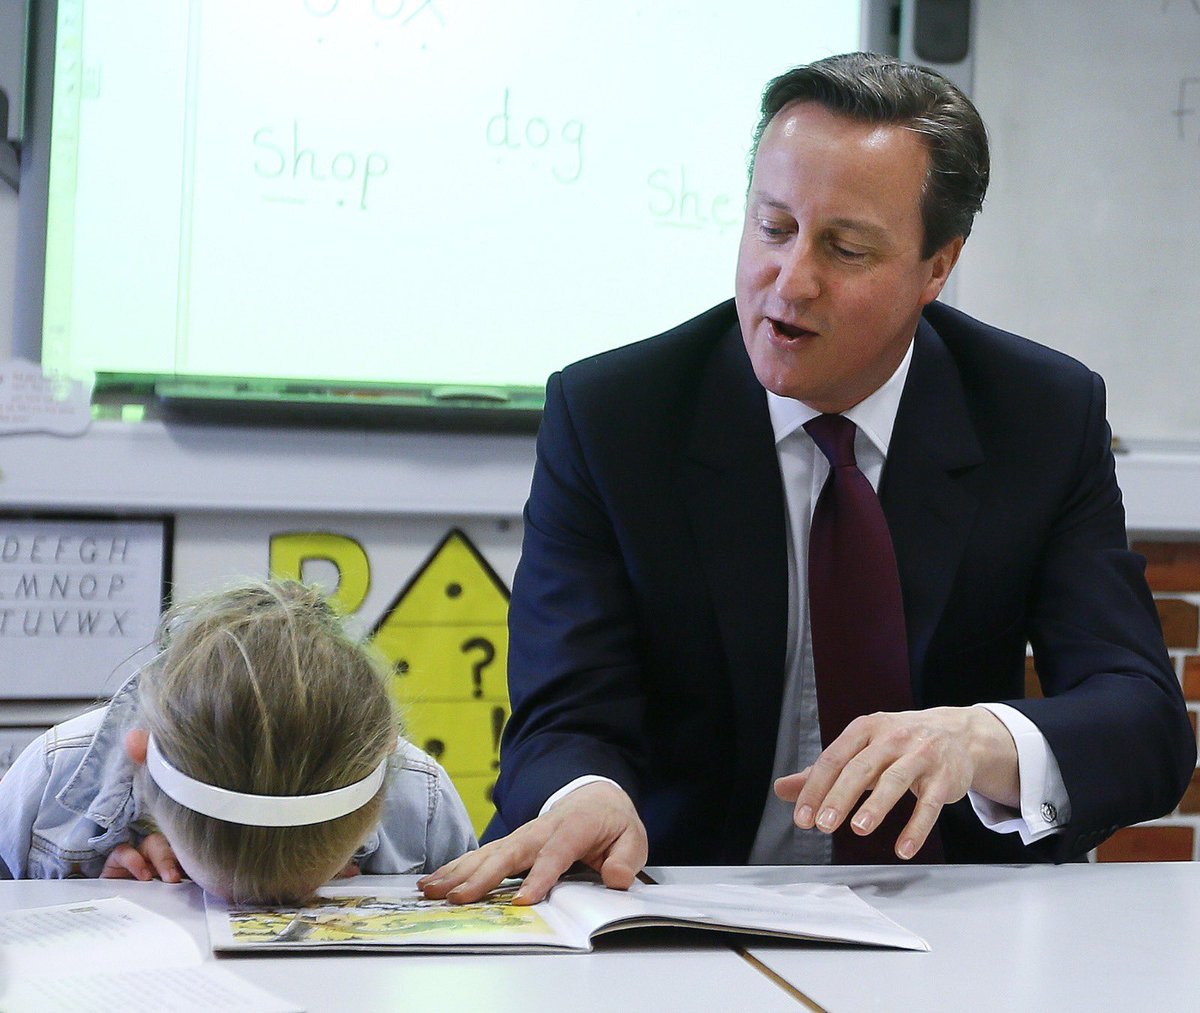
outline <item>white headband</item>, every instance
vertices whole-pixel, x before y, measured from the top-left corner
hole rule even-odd
[[[383,781],[387,762],[386,756],[371,774],[358,782],[324,793],[296,796],[268,796],[240,793],[198,781],[184,774],[165,760],[151,735],[147,744],[146,767],[149,774],[162,791],[180,805],[207,816],[233,823],[256,826],[283,827],[308,825],[328,821],[358,810],[373,798]]]

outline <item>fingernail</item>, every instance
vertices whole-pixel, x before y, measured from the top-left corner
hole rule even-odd
[[[812,827],[813,823],[813,812],[812,807],[806,804],[799,807],[796,816],[796,824],[803,829],[808,829]]]
[[[817,826],[823,830],[828,831],[832,831],[837,821],[837,812],[833,809],[828,807],[823,809],[817,819]]]
[[[874,825],[874,821],[871,814],[861,812],[854,817],[852,823],[853,827],[865,833],[870,831]]]
[[[417,882],[418,888],[424,889],[436,886],[443,881],[439,878],[423,878]]]
[[[908,860],[912,858],[916,851],[916,845],[914,841],[910,839],[905,839],[900,842],[897,851],[898,855],[904,860]]]

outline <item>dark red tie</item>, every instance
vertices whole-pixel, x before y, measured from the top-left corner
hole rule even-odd
[[[903,603],[898,570],[890,534],[880,501],[866,476],[858,469],[854,449],[856,424],[840,415],[823,414],[805,424],[805,429],[829,461],[832,470],[819,496],[812,520],[809,544],[809,602],[819,720],[823,747],[832,742],[855,717],[880,711],[913,710]],[[834,861],[838,864],[869,864],[897,862],[894,851],[899,834],[912,814],[914,798],[909,792],[875,831],[863,838],[850,831],[850,814],[834,834]],[[915,861],[941,862],[940,840],[935,829]]]

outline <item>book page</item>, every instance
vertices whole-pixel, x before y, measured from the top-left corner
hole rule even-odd
[[[294,1013],[300,1008],[278,999],[214,964],[205,962],[192,937],[178,924],[123,898],[106,898],[48,907],[0,913],[0,950],[4,958],[0,986],[0,1008],[7,1013],[43,1013],[47,1010],[87,1013],[132,1007],[187,1013],[205,1011],[244,1011],[256,1013]]]
[[[553,888],[551,902],[594,935],[620,928],[629,923],[694,926],[819,941],[852,943],[928,951],[928,944],[866,903],[843,884],[793,884],[771,887],[735,884],[665,885],[635,883],[628,892],[606,890],[601,884],[565,882]]]
[[[495,891],[481,902],[458,905],[425,899],[416,888],[332,885],[319,891],[315,900],[302,907],[232,906],[207,894],[205,899],[210,939],[214,950],[265,949],[372,949],[376,948],[477,950],[482,949],[588,949],[588,937],[547,905],[517,906],[511,903],[515,887]]]

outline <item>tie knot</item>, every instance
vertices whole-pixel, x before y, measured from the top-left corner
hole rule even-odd
[[[851,467],[856,466],[854,443],[857,427],[852,421],[838,414],[823,414],[805,423],[804,427],[819,448],[828,460],[832,468]]]

